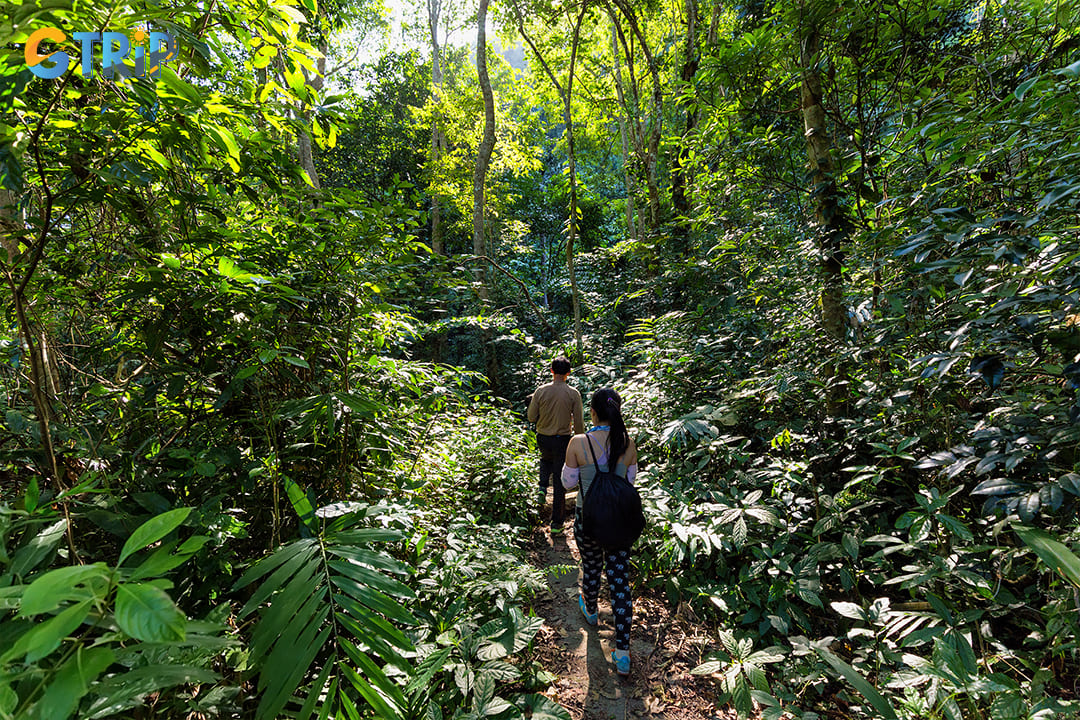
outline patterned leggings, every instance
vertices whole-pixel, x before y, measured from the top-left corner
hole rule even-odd
[[[576,543],[581,557],[582,571],[581,591],[587,611],[591,614],[596,614],[601,581],[601,572],[606,570],[610,596],[615,622],[615,645],[618,650],[629,651],[630,645],[630,632],[632,620],[632,599],[628,576],[630,565],[630,551],[625,549],[615,551],[605,550],[593,539],[583,534],[581,514],[579,510],[576,514],[574,527]]]

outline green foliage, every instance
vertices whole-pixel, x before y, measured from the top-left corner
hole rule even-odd
[[[215,610],[205,621],[190,620],[167,592],[175,586],[164,573],[188,561],[207,538],[192,534],[167,564],[160,558],[177,544],[174,540],[151,553],[142,552],[146,547],[178,533],[191,508],[182,508],[153,517],[138,527],[125,544],[121,559],[114,564],[102,562],[49,568],[60,549],[68,524],[49,509],[32,513],[4,506],[0,506],[0,539],[11,554],[5,554],[0,579],[0,629],[5,640],[0,647],[0,716],[26,718],[109,717],[143,705],[148,696],[186,685],[212,686],[220,681],[219,662],[236,643],[226,636],[223,607]],[[121,567],[129,557],[137,561]]]
[[[235,590],[263,580],[239,614],[242,618],[267,604],[251,636],[250,661],[259,670],[257,718],[277,718],[295,694],[301,717],[310,717],[317,705],[323,712],[328,704],[335,716],[348,708],[355,712],[358,703],[368,705],[384,718],[405,718],[406,701],[401,689],[386,676],[385,663],[407,674],[411,668],[405,656],[415,648],[398,626],[416,624],[402,603],[416,596],[412,590],[393,575],[406,576],[408,568],[371,544],[398,541],[402,535],[394,531],[356,525],[378,509],[354,505],[344,508],[324,507],[315,514],[328,521],[313,538],[294,541],[257,563],[236,582]],[[317,658],[323,667],[312,682],[308,675]]]
[[[719,675],[722,691],[721,701],[732,702],[741,720],[752,715],[754,701],[763,707],[762,717],[773,720],[782,716],[782,709],[776,699],[769,694],[769,686],[765,672],[765,665],[783,660],[785,654],[782,648],[774,647],[754,651],[752,641],[746,638],[738,639],[729,631],[720,631],[719,636],[721,644],[728,656],[706,661],[694,668],[691,672],[696,675]]]

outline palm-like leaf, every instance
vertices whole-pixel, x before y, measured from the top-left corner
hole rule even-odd
[[[402,718],[406,704],[401,688],[388,678],[384,668],[390,664],[409,672],[409,665],[401,653],[413,651],[412,642],[394,625],[415,625],[415,619],[398,601],[415,597],[411,589],[392,576],[406,575],[406,568],[373,544],[401,539],[396,532],[374,529],[357,529],[326,533],[292,542],[255,565],[235,584],[238,589],[261,580],[261,584],[241,611],[241,617],[260,610],[260,617],[251,638],[250,653],[259,670],[258,690],[261,695],[256,718],[277,718],[296,695],[299,718],[311,717],[318,707],[321,716],[339,709],[351,717],[359,704],[370,706],[380,718]]]

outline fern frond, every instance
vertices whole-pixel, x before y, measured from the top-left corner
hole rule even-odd
[[[248,570],[234,586],[239,589],[260,580],[261,584],[239,614],[244,617],[259,610],[259,619],[251,636],[250,655],[259,672],[258,687],[261,697],[256,713],[257,720],[281,717],[292,700],[300,709],[286,713],[301,718],[318,717],[361,717],[360,706],[368,706],[381,718],[402,718],[408,705],[403,690],[388,677],[383,667],[392,665],[409,676],[413,673],[406,656],[415,650],[411,642],[398,626],[416,625],[416,620],[399,600],[415,598],[413,591],[393,576],[406,576],[408,569],[385,552],[369,544],[401,540],[400,533],[378,529],[351,529],[321,534],[286,545]]]

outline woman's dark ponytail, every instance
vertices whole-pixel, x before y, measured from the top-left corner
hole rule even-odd
[[[612,388],[602,388],[593,394],[590,404],[599,421],[610,426],[608,442],[608,450],[609,468],[612,470],[629,447],[630,438],[621,411],[621,398]]]

